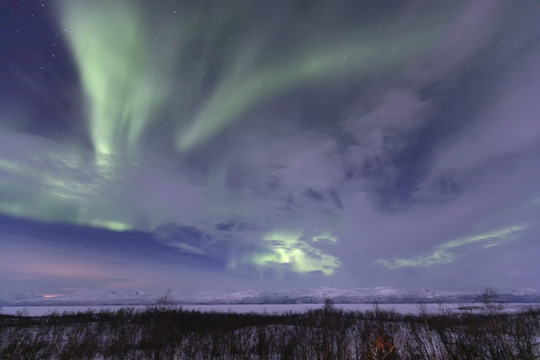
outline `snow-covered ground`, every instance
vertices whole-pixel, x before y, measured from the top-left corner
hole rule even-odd
[[[205,305],[184,305],[180,307],[185,310],[196,310],[206,312],[212,311],[223,312],[247,313],[251,312],[260,313],[269,313],[304,312],[310,309],[322,308],[324,304],[217,304]],[[1,314],[15,315],[20,314],[30,316],[41,316],[56,313],[88,311],[89,310],[95,311],[108,310],[116,311],[123,308],[132,308],[140,310],[144,310],[148,307],[145,305],[101,305],[97,306],[87,305],[81,305],[79,306],[5,306],[0,309]],[[392,310],[402,314],[412,313],[417,315],[420,311],[419,304],[379,304],[378,308],[382,310]],[[335,308],[351,311],[361,311],[374,310],[375,306],[372,304],[336,304]],[[469,304],[461,304],[451,303],[442,305],[446,310],[459,311],[463,307],[469,307],[473,310],[481,310],[482,304],[475,303]],[[512,303],[510,304],[505,304],[505,311],[515,311],[533,306],[534,307],[540,307],[540,304],[532,304]],[[441,305],[437,304],[425,304],[425,309],[429,312],[435,313],[441,311]]]

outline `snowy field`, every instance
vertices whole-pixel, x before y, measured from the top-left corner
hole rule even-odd
[[[218,359],[318,359],[324,354],[333,359],[373,359],[377,358],[410,360],[483,359],[513,359],[528,360],[539,359],[540,317],[539,304],[534,304],[536,311],[513,312],[532,307],[526,304],[508,303],[504,309],[494,307],[495,311],[486,316],[483,304],[449,304],[441,307],[436,303],[422,308],[436,316],[423,316],[421,306],[410,304],[380,304],[378,308],[397,312],[362,313],[352,314],[336,311],[315,311],[305,314],[293,315],[311,309],[321,308],[322,304],[195,305],[181,307],[184,311],[175,311],[175,306],[146,310],[147,306],[47,306],[5,307],[1,312],[24,315],[15,317],[3,316],[0,334],[0,359],[70,359],[74,358],[99,359],[190,359],[195,360]],[[335,308],[357,311],[378,309],[372,304],[338,304]],[[82,313],[71,316],[45,317],[35,316],[66,312],[88,311],[111,310],[107,313]],[[400,316],[415,312],[418,316]],[[464,308],[473,312],[459,313]],[[242,316],[247,312],[260,313]],[[197,309],[204,312],[189,312]],[[130,310],[113,312],[125,308]]]
[[[220,312],[249,313],[249,312],[262,313],[283,313],[290,312],[301,313],[311,309],[323,308],[324,304],[218,304],[216,305],[182,305],[181,308],[185,310],[195,310],[205,312],[215,311]],[[124,308],[131,308],[143,310],[148,307],[145,305],[117,305],[85,306],[6,306],[0,308],[0,313],[10,315],[23,314],[29,316],[41,316],[54,313],[75,312],[110,310],[115,311]],[[444,309],[455,311],[463,310],[464,307],[475,310],[481,309],[484,305],[479,303],[471,304],[461,304],[451,303],[449,304],[425,304],[425,307],[428,312],[435,313],[441,311],[441,305]],[[392,310],[402,314],[418,314],[420,310],[419,304],[378,304],[380,310]],[[361,311],[374,310],[375,306],[372,304],[335,304],[336,308],[348,311]],[[509,304],[504,304],[504,309],[511,312],[532,307],[539,308],[540,304],[530,304],[513,303]]]

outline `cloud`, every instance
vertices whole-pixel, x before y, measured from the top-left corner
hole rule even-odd
[[[518,233],[523,230],[529,227],[528,225],[518,225],[507,228],[496,230],[482,234],[461,238],[449,241],[439,246],[432,252],[428,254],[406,259],[402,258],[389,260],[385,259],[377,259],[376,263],[392,270],[398,269],[404,267],[428,267],[445,264],[455,261],[465,254],[470,255],[471,252],[475,252],[474,245],[480,245],[481,248],[486,249],[497,246],[509,241],[515,240]]]
[[[429,99],[421,99],[420,92],[417,88],[405,88],[393,87],[383,91],[381,96],[376,99],[374,104],[360,104],[356,106],[355,113],[343,121],[343,130],[354,137],[354,141],[349,146],[347,152],[347,161],[348,171],[356,176],[366,177],[383,172],[387,176],[392,176],[394,163],[398,154],[415,141],[415,132],[419,131],[429,119],[433,112],[433,101]]]
[[[464,129],[461,135],[440,151],[434,171],[443,171],[447,168],[465,170],[481,166],[491,160],[513,154],[526,153],[536,145],[540,136],[540,127],[537,122],[537,114],[540,109],[535,94],[540,93],[540,72],[537,65],[540,56],[540,52],[532,50],[523,58],[514,61],[515,66],[499,75],[500,79],[490,93],[489,100],[470,125]]]
[[[191,226],[180,226],[172,223],[159,226],[154,232],[155,239],[166,245],[174,247],[179,249],[183,252],[191,254],[210,256],[220,258],[224,258],[227,250],[227,241],[226,237],[218,237]]]
[[[442,4],[423,1],[397,5],[346,2],[329,8],[323,0],[304,5],[238,1],[228,5],[165,1],[155,9],[141,1],[109,3],[101,0],[94,3],[60,1],[57,9],[72,60],[81,77],[57,73],[71,85],[60,91],[29,75],[19,85],[33,90],[19,94],[20,102],[33,91],[44,102],[49,98],[74,99],[77,92],[87,103],[76,111],[57,102],[51,102],[52,113],[3,110],[1,117],[16,116],[0,128],[0,213],[33,221],[29,226],[38,230],[43,223],[64,228],[73,226],[97,236],[91,229],[108,229],[113,253],[126,253],[134,259],[143,252],[153,259],[167,257],[167,265],[154,273],[189,281],[189,275],[220,285],[212,276],[238,284],[256,284],[262,273],[271,284],[324,283],[351,285],[401,285],[405,276],[413,273],[420,284],[434,282],[438,268],[458,270],[476,254],[496,274],[498,267],[488,256],[500,252],[506,240],[516,238],[516,248],[509,249],[505,269],[531,244],[527,230],[503,231],[536,222],[538,192],[540,128],[537,124],[540,54],[535,46],[540,30],[534,5],[478,0]],[[155,247],[137,247],[139,235]],[[434,272],[423,276],[413,272],[428,267]],[[176,262],[186,264],[180,276]],[[69,241],[59,241],[59,248],[69,247]],[[114,276],[127,277],[118,268]],[[136,269],[134,261],[123,269]],[[141,271],[136,275],[151,282]]]

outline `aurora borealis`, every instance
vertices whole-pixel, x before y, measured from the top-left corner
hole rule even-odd
[[[389,286],[451,288],[540,287],[537,261],[540,196],[540,100],[540,6],[534,1],[507,2],[482,0],[442,2],[422,1],[273,1],[251,0],[212,1],[134,0],[3,1],[0,6],[0,287],[7,293],[65,293],[79,289],[111,288],[174,289],[185,292],[212,289],[267,289],[328,286],[351,287]]]

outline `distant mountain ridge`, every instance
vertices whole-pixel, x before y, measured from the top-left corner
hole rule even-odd
[[[324,303],[329,298],[338,304],[371,303],[456,303],[472,303],[479,302],[484,291],[466,292],[439,290],[426,288],[422,289],[406,290],[384,287],[349,289],[340,289],[324,287],[317,289],[298,289],[274,291],[252,290],[233,292],[203,292],[186,295],[176,292],[171,292],[164,298],[165,293],[150,293],[142,291],[127,290],[107,291],[80,291],[65,295],[50,297],[34,294],[21,294],[14,296],[6,294],[0,295],[0,305],[7,306],[102,305],[151,305],[161,303],[180,305],[185,304],[199,304],[203,305],[226,304],[310,304]],[[494,302],[513,303],[540,303],[540,290],[534,289],[510,289],[508,290],[496,290],[496,295],[493,299]]]

